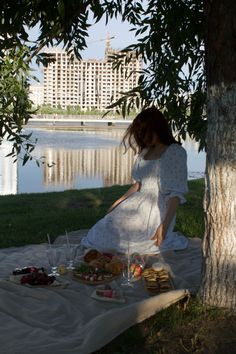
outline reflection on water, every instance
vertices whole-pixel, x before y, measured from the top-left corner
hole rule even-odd
[[[116,184],[126,184],[131,183],[131,168],[133,164],[134,158],[132,151],[129,151],[125,154],[122,153],[122,149],[118,147],[114,148],[100,149],[70,150],[56,150],[50,149],[44,150],[44,155],[51,158],[49,159],[57,164],[52,167],[45,166],[44,171],[44,184],[48,186],[51,185],[62,185],[68,188],[81,188],[81,181],[88,180],[86,181],[92,180],[101,186],[110,186]]]
[[[48,163],[55,162],[55,166],[49,168],[46,164],[38,168],[35,162],[30,162],[22,167],[20,162],[17,164],[13,164],[11,158],[4,157],[11,149],[10,143],[4,142],[0,149],[0,195],[10,194],[40,192],[59,191],[70,189],[75,189],[94,188],[119,184],[122,185],[131,183],[131,171],[135,156],[130,148],[125,155],[123,148],[119,145],[124,132],[123,130],[114,129],[107,131],[55,131],[35,130],[34,135],[38,140],[37,146],[34,153],[36,157],[45,156]],[[205,167],[205,154],[197,152],[197,144],[192,141],[188,141],[183,144],[188,153],[188,162],[189,178],[195,178],[202,177]]]
[[[204,176],[205,170],[205,164],[206,156],[205,152],[201,151],[202,152],[198,152],[198,143],[192,140],[188,139],[182,144],[185,149],[186,149],[187,153],[187,157],[188,175],[188,179],[192,179],[201,178]]]
[[[0,195],[11,194],[16,194],[17,192],[17,164],[12,162],[12,158],[8,157],[4,157],[11,152],[11,144],[7,142],[2,142],[2,144],[0,144]]]

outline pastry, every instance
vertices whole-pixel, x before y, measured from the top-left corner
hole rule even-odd
[[[100,258],[96,259],[95,259],[89,262],[89,265],[93,267],[94,268],[102,269],[104,266],[104,264],[101,260],[100,262]]]
[[[122,273],[123,269],[123,263],[118,259],[114,259],[113,261],[113,258],[109,264],[108,262],[105,266],[105,269],[110,272],[114,275],[118,275]]]
[[[98,251],[95,249],[91,249],[87,251],[84,256],[84,261],[88,263],[95,259],[97,259],[103,255]]]
[[[163,293],[172,290],[173,288],[169,274],[167,270],[165,269],[161,269],[158,271],[154,270],[152,266],[152,268],[148,268],[144,270],[142,274],[145,281],[145,284],[147,289],[151,296],[159,293]]]

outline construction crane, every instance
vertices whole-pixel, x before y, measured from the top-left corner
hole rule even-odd
[[[108,39],[108,41],[115,38],[115,36],[109,37],[109,34],[106,38],[102,38],[97,40],[89,41],[86,43],[94,43],[102,41],[107,41]]]

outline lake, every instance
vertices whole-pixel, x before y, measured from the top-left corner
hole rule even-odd
[[[24,167],[20,161],[14,164],[11,158],[4,156],[11,151],[11,146],[9,142],[4,142],[0,147],[0,195],[27,193],[36,193],[76,189],[95,188],[116,185],[122,185],[132,183],[131,170],[135,157],[131,149],[124,155],[124,149],[119,145],[125,130],[116,128],[100,130],[80,130],[76,131],[60,130],[46,130],[33,128],[33,137],[38,139],[37,145],[33,153],[35,157],[45,156],[46,160],[49,164],[52,162],[56,163],[53,167],[49,167],[45,164],[38,167],[34,161],[30,161]],[[182,144],[187,151],[188,157],[188,178],[191,179],[203,177],[205,168],[205,152],[198,153],[198,144],[192,140],[188,140]],[[32,131],[25,128],[26,132]]]

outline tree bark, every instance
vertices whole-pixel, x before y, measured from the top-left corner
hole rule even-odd
[[[205,201],[205,218],[206,224],[203,245],[203,275],[200,293],[205,304],[236,310],[236,2],[232,0],[205,0],[206,32],[205,47],[206,53],[207,103],[208,124],[207,139],[207,155]]]

